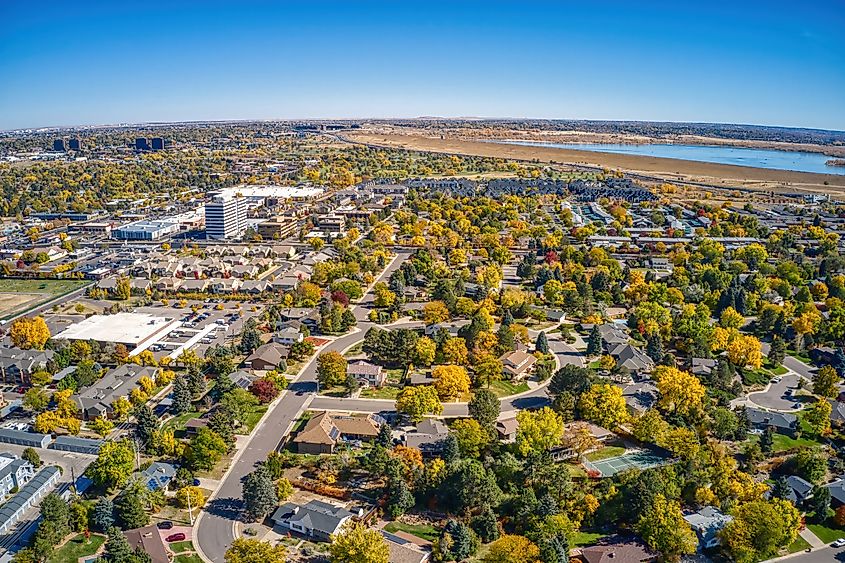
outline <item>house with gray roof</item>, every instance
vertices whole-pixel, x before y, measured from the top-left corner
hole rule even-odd
[[[415,430],[405,433],[402,438],[404,446],[418,449],[425,455],[434,455],[442,450],[443,442],[449,433],[448,427],[440,420],[431,418],[427,418],[417,424]]]
[[[794,414],[766,411],[750,407],[746,409],[749,422],[752,427],[759,430],[764,430],[769,427],[773,428],[775,432],[788,435],[794,435],[798,427],[797,418]]]
[[[330,541],[330,536],[338,533],[347,522],[357,514],[340,507],[317,500],[310,500],[305,506],[289,502],[282,505],[273,513],[271,517],[274,527],[281,529],[285,534],[288,530],[318,541]]]
[[[617,366],[622,367],[635,374],[645,374],[649,373],[654,369],[655,365],[653,360],[639,349],[630,344],[617,344],[608,350],[609,355],[616,361]]]
[[[140,479],[145,486],[151,491],[166,489],[170,482],[176,476],[176,467],[170,463],[160,462],[153,462],[149,467],[140,473]]]
[[[813,484],[796,475],[791,475],[785,480],[790,490],[790,494],[786,497],[797,506],[801,505],[807,500],[813,496]]]
[[[0,347],[0,382],[7,383],[25,383],[32,374],[38,371],[46,369],[48,364],[55,354],[52,350],[24,350],[14,347]]]
[[[684,515],[684,518],[695,532],[699,540],[699,549],[706,549],[716,547],[721,543],[718,534],[727,524],[733,520],[733,517],[725,514],[715,507],[711,506],[707,506],[698,511]]]
[[[89,387],[72,397],[76,403],[84,420],[92,420],[99,417],[111,415],[112,410],[112,404],[118,397],[127,397],[141,378],[145,376],[154,379],[157,370],[156,368],[125,364],[111,370]]]

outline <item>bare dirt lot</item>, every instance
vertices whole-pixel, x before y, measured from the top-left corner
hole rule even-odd
[[[784,193],[827,193],[840,196],[845,195],[845,176],[775,170],[643,156],[605,153],[547,147],[500,144],[453,138],[432,137],[419,134],[403,134],[367,131],[345,133],[345,137],[350,141],[378,146],[451,154],[481,156],[551,163],[583,165],[624,171],[658,177],[670,182],[674,180],[698,182],[726,188],[736,187]]]

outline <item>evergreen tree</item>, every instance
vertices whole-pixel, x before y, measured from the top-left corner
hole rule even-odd
[[[772,497],[781,499],[788,500],[792,492],[791,488],[788,484],[787,478],[785,476],[781,476],[776,479],[772,489]]]
[[[379,429],[379,432],[376,438],[375,443],[377,445],[386,448],[390,448],[393,444],[393,439],[391,430],[390,426],[386,424],[382,424]]]
[[[826,521],[828,517],[828,513],[830,509],[831,498],[830,489],[823,486],[814,486],[812,496],[808,501],[808,509],[814,513],[814,520],[821,523]]]
[[[480,513],[472,521],[472,527],[475,532],[483,543],[489,543],[496,540],[499,536],[499,528],[496,516],[491,507],[485,506]]]
[[[773,437],[774,431],[772,426],[767,426],[760,437],[760,446],[761,450],[765,455],[769,455],[772,453],[773,443]]]
[[[105,550],[103,558],[107,563],[132,563],[134,559],[134,554],[127,540],[121,531],[116,527],[113,526],[108,529],[108,537],[105,546]]]
[[[544,563],[567,563],[570,561],[569,556],[569,543],[565,533],[555,533],[539,543],[541,559]]]
[[[189,411],[191,407],[192,395],[188,382],[184,376],[180,375],[175,378],[173,385],[172,403],[171,408],[173,414],[178,416],[179,415]]]
[[[453,433],[449,433],[443,441],[441,456],[447,465],[455,464],[460,458],[460,449],[458,441],[456,437]]]
[[[589,336],[588,341],[587,350],[586,352],[588,356],[595,356],[600,354],[602,350],[602,340],[600,332],[597,324],[594,324]]]
[[[404,514],[414,506],[415,502],[414,497],[407,484],[401,476],[397,476],[390,479],[387,506],[387,513],[392,518],[396,518]]]
[[[540,516],[544,517],[553,515],[559,513],[559,507],[557,502],[551,494],[545,493],[539,500],[537,506],[536,513]]]
[[[206,382],[205,377],[201,370],[198,366],[193,366],[188,370],[187,381],[187,385],[193,399],[194,398],[198,397],[204,393],[206,388]]]
[[[261,520],[269,514],[278,504],[278,499],[275,486],[270,473],[264,464],[260,464],[257,468],[245,477],[243,483],[243,498],[247,516],[252,520]]]
[[[131,484],[118,495],[115,501],[114,505],[118,523],[122,529],[133,529],[145,526],[149,523],[149,516],[144,508],[144,504],[145,486],[139,482]]]
[[[469,527],[462,523],[454,520],[450,520],[443,529],[438,543],[442,560],[447,561],[462,561],[469,558],[477,552],[480,543],[478,538],[475,534]]]
[[[662,361],[664,354],[661,336],[657,333],[651,333],[647,338],[646,354],[656,363],[660,363]]]
[[[96,531],[107,533],[114,524],[114,505],[111,499],[107,497],[100,497],[95,505],[92,518],[92,522]]]
[[[495,423],[500,413],[501,404],[495,393],[488,389],[481,389],[477,390],[468,404],[468,410],[471,417],[473,418],[492,435],[495,433]]]
[[[501,326],[509,327],[509,326],[513,324],[514,320],[510,310],[505,310],[504,314],[502,315],[502,319]]]
[[[548,340],[545,331],[541,331],[538,335],[536,340],[535,347],[537,351],[543,354],[550,354]]]
[[[778,336],[773,336],[767,358],[772,365],[776,367],[781,366],[785,357],[786,347],[785,341]]]
[[[262,344],[259,332],[253,319],[249,320],[241,334],[240,350],[243,355],[248,355],[255,351]]]
[[[134,407],[133,414],[136,420],[135,431],[135,435],[139,442],[145,446],[148,445],[154,433],[158,428],[159,421],[150,407],[144,404]]]

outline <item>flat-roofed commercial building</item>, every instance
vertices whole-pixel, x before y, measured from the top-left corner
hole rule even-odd
[[[162,220],[143,220],[124,225],[118,228],[113,231],[113,237],[117,239],[126,240],[157,240],[166,236],[179,232],[180,226],[178,222]]]
[[[298,222],[294,219],[280,216],[273,219],[270,219],[259,224],[256,229],[258,234],[265,239],[274,239],[281,240],[289,237],[296,233],[298,226]]]
[[[247,226],[246,218],[247,214],[247,200],[242,197],[225,195],[227,196],[215,196],[212,201],[205,205],[205,216],[206,238],[213,239],[225,239],[236,238],[243,234]]]

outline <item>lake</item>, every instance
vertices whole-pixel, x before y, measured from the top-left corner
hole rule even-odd
[[[528,141],[510,140],[502,143],[560,148],[564,149],[670,158],[684,160],[770,169],[845,175],[845,166],[826,166],[826,161],[834,157],[818,153],[706,145],[658,144],[568,143],[558,144]]]

